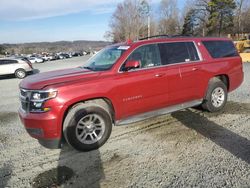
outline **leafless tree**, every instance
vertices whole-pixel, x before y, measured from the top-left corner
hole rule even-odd
[[[159,34],[167,34],[172,35],[180,33],[181,28],[180,27],[179,13],[177,6],[177,1],[175,0],[162,0],[160,3],[160,18],[159,25],[158,30],[159,28]]]
[[[141,14],[140,13],[140,1],[138,0],[128,0],[121,3],[119,3],[112,17],[110,24],[110,31],[105,34],[106,38],[111,38],[114,42],[118,42],[128,40],[126,39],[136,40],[145,34],[147,27],[146,23],[147,19]]]
[[[236,23],[234,23],[236,27],[235,29],[235,33],[237,33],[239,38],[237,39],[241,38],[239,34],[248,33],[250,32],[250,1],[248,0],[236,0],[237,9],[236,12],[234,22]]]

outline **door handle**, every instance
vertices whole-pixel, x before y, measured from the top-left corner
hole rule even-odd
[[[159,73],[154,76],[156,77],[162,77],[166,74],[164,73]]]
[[[193,71],[197,71],[199,69],[197,67],[193,67],[192,70]]]

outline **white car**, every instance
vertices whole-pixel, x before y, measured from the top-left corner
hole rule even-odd
[[[14,74],[17,78],[21,79],[25,77],[26,77],[27,74],[33,72],[33,68],[29,61],[28,61],[24,58],[8,58],[4,59],[0,59],[0,74],[1,76],[10,75]]]
[[[46,56],[42,56],[42,60],[43,59],[46,61],[51,61],[53,58],[53,56],[49,56],[45,55]]]
[[[31,63],[42,63],[45,61],[41,58],[35,57],[30,57],[29,60]]]

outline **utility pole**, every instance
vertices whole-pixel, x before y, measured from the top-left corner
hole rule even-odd
[[[147,17],[147,21],[148,22],[147,24],[148,36],[149,38],[151,34],[150,31],[150,26],[151,28],[150,24],[151,26],[150,21],[150,7],[148,2],[146,1],[148,0],[141,0],[140,2],[140,6],[139,11],[140,15],[144,17],[145,16]]]

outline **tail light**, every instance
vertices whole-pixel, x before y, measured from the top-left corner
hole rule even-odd
[[[31,62],[27,61],[27,64],[31,67],[29,68],[33,69]]]
[[[26,58],[24,58],[23,61],[24,61],[28,64],[31,69],[33,69],[31,62]]]

